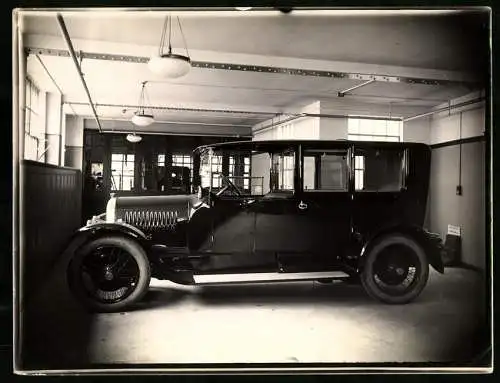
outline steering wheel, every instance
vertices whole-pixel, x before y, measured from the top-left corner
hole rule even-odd
[[[227,185],[218,192],[217,195],[218,196],[225,192],[226,190],[231,189],[231,191],[239,197],[242,197],[242,194],[238,187],[226,176],[222,174],[220,174],[221,178]]]

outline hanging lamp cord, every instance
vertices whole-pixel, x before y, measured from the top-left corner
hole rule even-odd
[[[178,16],[177,17],[178,22],[179,26],[179,27],[183,41],[186,52],[188,59],[190,59],[190,57],[186,41],[182,28],[180,20]]]
[[[171,45],[172,37],[172,18],[169,14],[165,19],[163,27],[160,41],[159,52],[159,56],[163,56],[164,52],[163,49],[166,41],[168,38],[168,54],[172,54],[172,43]],[[186,40],[179,17],[177,15],[177,20],[179,27],[184,46],[188,58],[190,61],[190,55],[188,49]],[[168,31],[168,37],[167,39],[167,29]]]
[[[167,31],[168,28],[169,30],[170,21],[169,23],[170,19],[168,15],[165,19],[162,30],[162,32],[159,47],[159,56],[162,56],[163,54],[163,48],[164,48]],[[170,45],[170,33],[169,35],[169,47]]]

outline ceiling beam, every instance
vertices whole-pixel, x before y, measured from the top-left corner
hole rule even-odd
[[[181,123],[169,123],[155,122],[147,127],[142,128],[135,126],[128,121],[103,119],[101,122],[102,132],[117,133],[127,133],[136,132],[142,134],[159,134],[182,135],[211,136],[240,137],[246,137],[251,136],[252,132],[251,127],[231,126],[224,125],[220,126],[214,125],[210,126],[196,125]],[[84,119],[84,128],[94,130],[98,129],[96,123],[93,119]]]
[[[273,65],[261,65],[243,64],[231,62],[199,61],[193,60],[191,63],[193,68],[233,71],[252,72],[303,76],[353,80],[365,82],[384,82],[447,86],[459,84],[469,84],[473,87],[479,86],[475,80],[471,79],[444,79],[451,76],[434,76],[425,78],[415,76],[389,75],[369,73],[359,73],[347,71],[337,71],[329,70],[309,69],[297,67]],[[100,53],[96,52],[79,51],[78,56],[79,60],[86,59],[145,64],[149,61],[149,57],[123,54]],[[26,54],[66,57],[70,57],[70,53],[66,50],[62,49],[37,47],[26,47]]]

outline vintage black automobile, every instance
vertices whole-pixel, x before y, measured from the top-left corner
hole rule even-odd
[[[126,310],[139,301],[148,289],[151,278],[164,279],[181,284],[197,285],[311,280],[323,282],[342,280],[362,284],[369,295],[383,302],[397,304],[410,302],[419,295],[427,283],[430,265],[443,274],[440,237],[424,230],[431,153],[427,145],[416,143],[330,141],[298,141],[253,141],[222,143],[197,148],[194,153],[193,193],[184,195],[111,197],[104,214],[93,218],[75,234],[67,250],[71,257],[67,273],[69,286],[77,298],[90,310],[104,312]]]

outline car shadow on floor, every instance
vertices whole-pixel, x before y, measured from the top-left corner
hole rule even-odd
[[[202,305],[244,305],[249,306],[275,304],[332,304],[350,306],[354,304],[360,304],[364,306],[380,305],[380,302],[370,297],[360,284],[347,283],[340,281],[326,284],[315,281],[300,281],[296,282],[281,282],[265,283],[195,286],[185,286],[173,284],[166,286],[152,286],[134,310],[174,306],[188,300],[193,300]],[[440,275],[432,275],[428,284],[413,303],[417,305],[442,302],[445,298],[458,299],[464,292],[456,286],[443,285]]]
[[[376,302],[368,296],[361,285],[352,285],[343,283],[321,284],[317,282],[300,282],[296,283],[284,282],[269,284],[253,284],[222,286],[204,286],[195,292],[195,299],[203,304],[217,305],[234,304],[248,305],[271,304],[281,304],[281,303],[302,305],[303,304],[319,304],[324,303],[329,304],[358,303],[369,305]]]
[[[174,306],[186,300],[193,300],[202,305],[244,305],[249,306],[275,304],[294,304],[298,305],[315,304],[341,304],[352,305],[353,303],[365,305],[380,304],[366,294],[362,286],[342,283],[321,284],[317,282],[281,282],[277,283],[241,284],[209,286],[193,286],[188,289],[178,288],[174,285],[167,287],[155,287],[150,289],[140,303],[136,306],[136,310]]]

